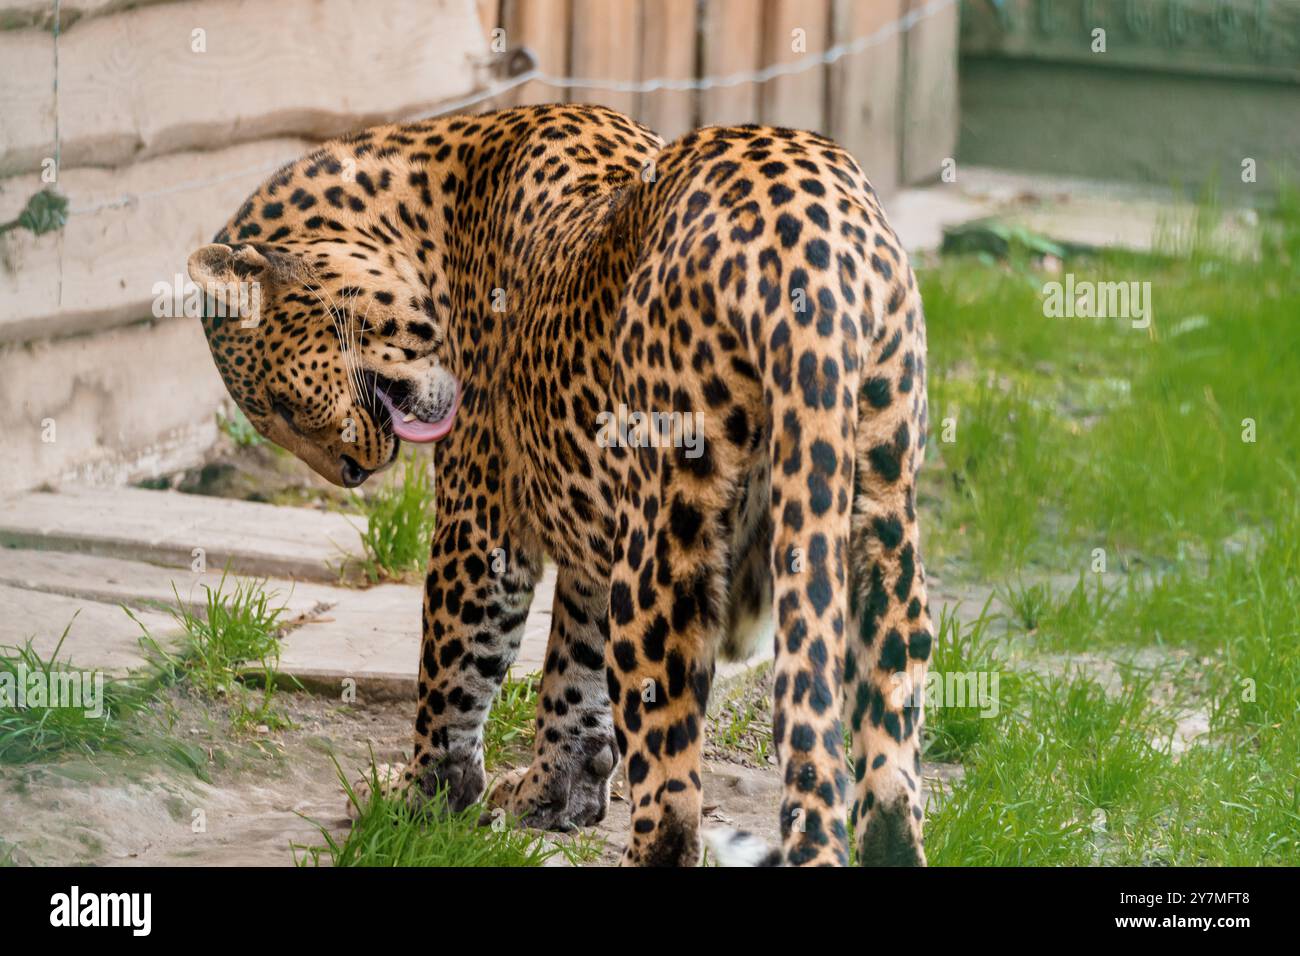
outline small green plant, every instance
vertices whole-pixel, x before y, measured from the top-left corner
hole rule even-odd
[[[368,776],[370,797],[362,799],[335,760],[335,765],[349,802],[355,810],[355,819],[349,831],[340,839],[327,827],[317,822],[323,845],[293,845],[298,866],[375,867],[535,867],[566,851],[562,845],[550,843],[538,834],[516,829],[511,820],[485,813],[484,805],[476,804],[456,813],[451,812],[442,790],[426,800],[408,803],[404,796],[382,793],[373,761]],[[588,853],[590,848],[581,847],[575,852]]]
[[[208,696],[228,698],[233,708],[232,722],[238,730],[265,724],[273,729],[287,726],[286,720],[273,707],[279,657],[279,636],[286,605],[274,606],[272,594],[265,591],[265,581],[253,580],[235,581],[233,591],[226,591],[230,573],[226,570],[215,588],[205,585],[205,604],[202,613],[196,613],[174,591],[177,606],[167,609],[184,631],[186,642],[177,654],[168,651],[146,632],[144,640],[156,663],[170,679],[181,679]],[[250,704],[252,696],[243,678],[248,664],[256,664],[264,678],[261,700]]]
[[[999,679],[997,690],[999,697],[1009,689],[1014,677],[1002,672],[990,649],[990,639],[986,634],[989,622],[989,603],[987,602],[978,617],[966,627],[946,606],[941,609],[930,661],[931,678],[944,687],[956,687],[961,680],[965,701],[942,699],[943,706],[927,707],[924,726],[927,759],[943,762],[959,761],[993,730],[996,721],[985,713],[986,708],[968,694],[980,686],[981,674],[991,694],[993,689],[992,676],[996,671]]]
[[[63,228],[67,221],[69,202],[67,198],[51,189],[46,189],[32,195],[22,211],[15,219],[0,224],[0,235],[19,228],[28,230],[37,236]]]
[[[386,484],[372,496],[354,495],[354,501],[367,518],[367,526],[361,534],[365,555],[361,561],[363,570],[372,584],[389,577],[399,578],[409,572],[421,570],[426,560],[435,522],[432,474],[426,463],[413,454],[403,457],[399,478]]]
[[[220,409],[216,415],[218,427],[237,447],[244,448],[253,447],[265,443],[265,439],[258,432],[240,409],[236,408],[228,418]]]
[[[1016,622],[1026,631],[1031,633],[1037,630],[1045,612],[1053,606],[1053,593],[1050,585],[1043,583],[1028,585],[1018,582],[1001,589],[1002,600],[1014,613]]]
[[[485,767],[490,771],[512,759],[523,757],[526,761],[532,740],[537,711],[540,674],[534,674],[518,680],[508,679],[504,682],[492,707],[484,732]]]
[[[26,763],[68,752],[84,754],[129,750],[136,737],[126,718],[148,706],[148,695],[133,686],[105,679],[105,675],[71,668],[58,659],[72,625],[70,621],[48,658],[41,657],[30,639],[22,646],[0,646],[0,763]],[[73,693],[77,700],[66,700],[63,692]],[[40,697],[33,697],[39,687]]]

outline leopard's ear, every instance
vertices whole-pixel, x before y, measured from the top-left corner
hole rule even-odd
[[[253,246],[246,244],[235,247],[220,243],[212,243],[199,248],[190,255],[187,264],[189,276],[200,288],[210,292],[216,287],[224,287],[237,282],[267,278],[272,268],[272,264],[263,253]]]

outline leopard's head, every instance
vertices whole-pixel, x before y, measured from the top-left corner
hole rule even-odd
[[[309,230],[285,236],[275,243],[229,241],[229,226],[215,241],[196,250],[188,259],[189,276],[207,296],[203,324],[213,358],[234,401],[263,436],[292,452],[330,482],[353,488],[395,459],[401,441],[432,442],[451,432],[460,400],[458,381],[440,361],[446,330],[427,283],[411,265],[361,238],[323,237]]]

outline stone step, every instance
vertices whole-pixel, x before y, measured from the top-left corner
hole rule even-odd
[[[141,667],[145,659],[140,643],[142,625],[165,646],[181,632],[172,616],[160,611],[138,610],[134,612],[139,624],[132,620],[121,606],[66,595],[19,589],[6,584],[0,587],[0,655],[9,656],[29,641],[41,660],[48,662],[62,639],[57,661],[85,670],[103,672],[108,676],[121,677]]]
[[[73,624],[59,660],[120,677],[145,665],[140,628],[122,608],[127,605],[155,638],[167,643],[181,636],[181,628],[165,608],[175,608],[178,602],[200,612],[206,604],[206,588],[218,588],[223,573],[210,567],[205,573],[83,553],[0,548],[0,644],[19,647],[30,638],[36,651],[48,658],[66,626]],[[336,587],[316,583],[269,578],[259,579],[291,625],[283,640],[278,672],[312,690],[335,695],[350,678],[362,696],[412,699],[416,692],[422,624],[423,589],[421,585],[388,583],[367,589]],[[554,567],[549,567],[537,587],[512,677],[522,677],[542,669],[549,630],[554,589]],[[237,583],[251,579],[230,577],[223,593],[232,593]]]
[[[333,608],[288,633],[282,643],[278,672],[291,676],[310,689],[333,695],[343,692],[346,680],[354,681],[359,697],[415,698],[417,689],[422,622],[423,595],[421,586],[388,584],[362,591],[348,592]],[[519,653],[510,671],[511,677],[519,679],[542,669],[551,622],[551,606],[554,596],[555,568],[549,564],[535,590]]]
[[[176,607],[178,602],[198,612],[207,604],[207,590],[221,587],[222,570],[210,568],[202,573],[111,557],[52,551],[37,551],[5,547],[0,549],[0,585],[102,603],[125,604],[133,608]],[[321,607],[329,607],[353,591],[319,584],[271,579],[255,579],[230,575],[222,592],[231,594],[240,583],[262,580],[266,591],[273,595],[273,606],[285,606],[287,618],[302,617]]]
[[[120,677],[145,665],[140,626],[122,608],[127,605],[153,637],[166,645],[182,637],[182,629],[166,609],[181,603],[199,612],[206,605],[206,588],[218,588],[223,572],[210,566],[205,573],[86,553],[0,548],[0,644],[18,646],[32,638],[34,648],[47,659],[67,626],[72,625],[59,660]],[[337,697],[351,684],[361,698],[413,699],[416,695],[422,625],[423,589],[420,584],[387,584],[361,589],[262,577],[261,584],[273,596],[272,607],[283,604],[289,628],[282,641],[277,672],[310,690]],[[549,563],[536,589],[519,651],[510,673],[516,680],[543,670],[555,588],[555,567]],[[752,661],[718,664],[719,683],[735,678],[771,655],[771,639],[763,639]],[[225,593],[231,593],[242,578],[232,577],[225,583]],[[186,497],[169,493],[139,492],[165,499]],[[276,512],[300,510],[272,508]]]
[[[48,660],[65,628],[72,624],[58,660],[115,677],[124,677],[146,664],[145,651],[139,645],[142,623],[153,638],[168,647],[183,636],[183,628],[168,610],[183,606],[202,614],[207,602],[207,588],[231,595],[240,584],[256,580],[270,596],[272,607],[284,607],[283,621],[299,622],[327,613],[334,606],[359,592],[345,588],[276,579],[229,578],[222,584],[222,571],[210,568],[204,573],[88,554],[4,548],[0,548],[0,642],[7,647],[0,653],[11,654],[30,639],[35,650]],[[125,612],[129,606],[139,625]]]
[[[233,573],[331,582],[339,580],[339,568],[362,553],[360,533],[365,529],[365,518],[307,509],[151,490],[116,488],[23,493],[0,504],[0,544],[27,549],[85,553],[190,568],[200,548],[207,570],[220,572],[228,563]]]

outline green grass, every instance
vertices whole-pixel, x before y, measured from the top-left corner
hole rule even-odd
[[[15,689],[19,680],[51,688],[51,681],[81,681],[81,706],[66,706],[67,700],[33,702],[29,696],[21,708],[15,699],[0,707],[0,764],[28,764],[78,756],[92,760],[101,755],[132,755],[158,759],[204,777],[205,755],[187,742],[176,739],[165,717],[155,713],[156,689],[151,680],[121,680],[71,666],[60,654],[72,625],[71,621],[48,657],[41,657],[30,638],[24,645],[0,647],[0,688],[11,680]],[[88,689],[94,687],[92,696],[87,696]]]
[[[1300,274],[1291,258],[1245,263],[1202,257],[1178,261],[1154,257],[1112,256],[1066,264],[1079,280],[1150,281],[1154,310],[1151,329],[1135,330],[1125,321],[1046,318],[1041,305],[1041,283],[1060,276],[1041,274],[1031,278],[968,260],[952,261],[921,275],[929,325],[933,452],[938,461],[924,488],[943,513],[934,544],[986,571],[1068,559],[1079,569],[1094,547],[1105,547],[1113,559],[1131,553],[1175,556],[1180,548],[1203,548],[1233,534],[1243,525],[1267,526],[1278,499],[1296,496],[1300,455],[1300,403],[1295,402],[1292,372],[1300,371],[1300,338],[1293,333]],[[944,419],[955,421],[955,441],[943,441]],[[1254,442],[1243,441],[1245,419],[1254,420]]]
[[[1044,616],[1053,606],[1053,593],[1050,585],[1041,582],[1032,584],[1017,581],[1003,586],[999,596],[1015,615],[1017,624],[1025,630],[1031,632],[1037,630]]]
[[[209,697],[226,699],[231,706],[232,724],[236,730],[246,730],[263,725],[276,729],[289,725],[274,705],[279,657],[279,637],[286,605],[277,602],[277,594],[265,590],[265,581],[245,580],[232,582],[226,571],[215,588],[204,585],[205,603],[202,612],[196,612],[175,593],[176,605],[167,609],[184,633],[184,643],[178,651],[168,651],[145,630],[144,642],[166,682],[182,681]],[[256,694],[248,685],[249,665],[256,665],[262,693]]]
[[[1129,674],[1118,691],[1110,690],[1081,672],[1059,677],[1032,676],[1009,687],[1004,679],[1003,712],[963,755],[965,776],[941,792],[927,822],[927,853],[935,865],[1208,865],[1294,865],[1300,857],[1300,802],[1295,736],[1273,735],[1246,748],[1215,740],[1176,754],[1168,743],[1174,715],[1152,701],[1152,675]]]
[[[1300,200],[1289,193],[1259,261],[1234,261],[1193,234],[1168,256],[1109,255],[1065,264],[1078,279],[1150,281],[1155,306],[1151,329],[1137,331],[1124,321],[1045,318],[1039,293],[1046,276],[1019,262],[1007,268],[968,258],[946,261],[921,276],[931,347],[932,460],[921,489],[929,565],[944,578],[992,583],[1007,611],[1004,624],[1022,660],[1015,675],[1002,670],[1000,714],[991,718],[933,707],[927,714],[927,757],[962,762],[965,775],[943,791],[927,822],[927,853],[939,865],[1170,864],[1297,865],[1300,861],[1300,515],[1297,505],[1300,415],[1294,384],[1300,369],[1300,338],[1293,332],[1300,295]],[[965,626],[946,614],[939,622],[933,665],[938,670],[996,666],[996,644],[984,616]],[[1208,717],[1209,733],[1175,749],[1170,743],[1175,720],[1190,709]],[[1047,574],[1076,580],[1054,589],[1042,580]],[[1142,650],[1148,667],[1122,666]],[[1254,441],[1245,440],[1243,419],[1254,420]]]
[[[48,657],[41,657],[30,640],[20,647],[0,647],[0,689],[6,706],[0,707],[0,763],[23,764],[69,754],[92,755],[102,752],[127,751],[139,742],[139,735],[130,719],[147,706],[148,696],[132,685],[107,679],[104,675],[71,667],[59,657],[71,626],[71,622]],[[19,708],[17,694],[19,684],[52,688],[54,681],[81,686],[81,706],[66,706],[48,698]]]
[[[541,674],[533,674],[518,680],[510,679],[505,680],[493,704],[484,731],[485,766],[488,772],[508,763],[526,763],[530,760],[538,703],[538,696]]]
[[[266,440],[258,432],[240,409],[235,408],[229,417],[219,410],[216,417],[218,427],[237,447],[246,448],[265,444]]]
[[[361,560],[362,569],[372,584],[386,578],[400,578],[409,573],[421,571],[427,562],[435,520],[432,470],[428,463],[414,452],[404,457],[394,476],[376,492],[370,496],[354,495],[354,502],[367,518],[367,526],[361,534],[365,555]]]
[[[559,854],[572,853],[577,860],[588,858],[593,849],[587,841],[570,850],[563,843],[550,843],[537,833],[517,829],[513,822],[501,817],[493,820],[480,803],[452,814],[441,791],[430,799],[409,804],[404,797],[381,794],[378,785],[378,775],[372,763],[370,774],[370,795],[363,801],[340,768],[339,776],[357,816],[347,833],[337,838],[329,828],[318,824],[323,843],[312,846],[295,846],[298,865],[406,867],[537,867]]]
[[[280,631],[284,609],[265,591],[262,582],[239,582],[228,588],[231,579],[225,573],[215,588],[207,587],[204,611],[196,613],[176,595],[176,606],[168,609],[183,631],[183,644],[177,649],[166,648],[140,624],[151,670],[121,680],[71,667],[61,655],[71,622],[47,658],[36,651],[32,639],[19,647],[0,647],[0,690],[20,680],[49,688],[53,680],[100,688],[98,705],[83,692],[82,706],[52,706],[53,701],[39,701],[34,705],[0,707],[0,763],[23,764],[72,756],[90,757],[107,753],[156,757],[203,775],[208,758],[202,751],[176,738],[159,691],[166,686],[178,683],[229,704],[232,728],[241,732],[263,725],[277,730],[288,725],[275,706]],[[245,670],[249,664],[258,665],[260,692],[249,687]],[[129,608],[123,612],[140,623]]]
[[[1003,682],[1015,679],[1013,675],[1003,673],[992,653],[992,641],[987,632],[991,621],[987,608],[968,626],[964,627],[958,618],[946,608],[941,610],[930,661],[930,668],[935,680],[967,679],[967,687],[972,686],[968,678],[999,673],[998,698],[1004,693]],[[994,727],[993,722],[981,715],[984,709],[968,698],[963,706],[956,706],[957,701],[945,700],[942,706],[928,706],[925,713],[925,758],[937,762],[953,762],[961,760],[977,746]]]
[[[725,694],[716,694],[709,707],[707,733],[709,742],[724,751],[745,756],[756,765],[763,767],[774,754],[772,727],[772,665],[764,663],[726,689]]]

